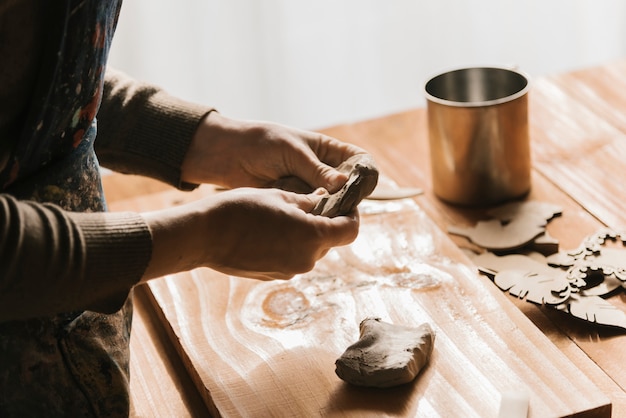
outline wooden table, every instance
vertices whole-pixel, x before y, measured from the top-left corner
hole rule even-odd
[[[324,129],[324,133],[361,145],[374,155],[383,175],[400,186],[422,187],[426,193],[413,199],[385,204],[362,204],[362,229],[356,244],[330,252],[312,272],[288,282],[261,282],[224,276],[206,269],[158,279],[136,290],[138,305],[131,345],[132,391],[135,415],[144,416],[467,416],[496,417],[502,391],[523,389],[531,392],[530,416],[611,416],[626,416],[626,334],[598,328],[576,321],[558,312],[515,299],[497,289],[486,277],[480,275],[461,249],[469,244],[464,238],[446,234],[448,225],[470,225],[486,216],[483,210],[461,209],[444,204],[431,193],[425,109],[415,109],[382,118]],[[592,68],[534,80],[530,98],[530,122],[533,157],[533,188],[527,199],[559,204],[564,214],[547,225],[549,233],[566,249],[576,247],[584,237],[604,226],[619,228],[626,224],[623,201],[626,191],[626,60]],[[334,360],[358,335],[358,321],[371,314],[403,325],[429,322],[438,331],[432,361],[413,384],[386,391],[351,388],[334,376]],[[105,188],[112,210],[144,210],[173,205],[215,192],[209,185],[187,194],[150,180],[116,174],[105,177]],[[609,299],[626,311],[626,297]]]

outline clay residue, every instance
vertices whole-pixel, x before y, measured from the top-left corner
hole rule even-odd
[[[384,278],[384,283],[392,287],[408,288],[413,289],[424,289],[438,287],[442,281],[432,274],[424,273],[416,273],[409,271],[390,275]]]

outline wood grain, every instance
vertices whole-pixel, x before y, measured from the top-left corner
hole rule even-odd
[[[174,341],[179,343],[187,367],[209,407],[223,416],[413,416],[496,416],[502,391],[520,389],[531,390],[531,416],[610,416],[610,400],[565,356],[487,279],[477,274],[467,258],[411,199],[400,202],[367,202],[363,208],[361,232],[356,242],[350,246],[331,251],[312,272],[287,282],[262,282],[226,276],[207,269],[200,269],[151,282],[149,286]],[[429,322],[437,333],[432,360],[414,384],[384,391],[353,388],[339,380],[334,373],[334,362],[347,346],[358,339],[358,323],[367,316],[376,316],[393,323],[411,325]],[[117,207],[122,209],[166,206],[180,201],[175,192],[141,198],[139,202],[118,202]],[[214,193],[210,188],[202,188],[194,193]]]
[[[502,390],[531,387],[531,416],[610,416],[612,403],[613,416],[626,416],[626,359],[623,353],[624,335],[585,324],[560,313],[517,300],[499,291],[491,282],[475,273],[475,268],[458,248],[474,248],[462,237],[445,235],[448,225],[468,226],[486,217],[484,210],[459,208],[445,204],[434,197],[431,191],[425,109],[415,109],[381,118],[324,129],[325,133],[364,147],[374,156],[384,176],[401,186],[422,188],[426,193],[408,201],[362,203],[362,231],[355,245],[332,251],[312,272],[289,282],[261,282],[225,276],[204,269],[152,281],[149,294],[157,320],[163,326],[208,407],[215,415],[232,416],[366,416],[495,416]],[[586,236],[605,224],[617,228],[626,225],[623,207],[626,141],[626,60],[603,66],[534,80],[530,98],[530,121],[534,169],[532,190],[527,199],[560,204],[564,214],[550,223],[547,230],[566,248],[573,248]],[[414,384],[384,392],[352,388],[334,376],[334,360],[358,335],[358,323],[365,315],[377,315],[394,323],[417,324],[430,320],[438,333],[432,362]],[[207,186],[188,194],[167,189],[162,185],[125,176],[113,175],[104,181],[112,209],[144,210],[174,205],[216,192]],[[610,302],[626,310],[625,297],[613,297]]]
[[[144,287],[135,288],[134,297],[134,315],[130,348],[131,352],[130,372],[131,376],[130,388],[131,398],[130,417],[161,418],[177,417],[178,418],[207,416],[207,410],[196,388],[186,372],[182,362],[170,340],[154,314],[150,300],[146,298],[146,292]]]

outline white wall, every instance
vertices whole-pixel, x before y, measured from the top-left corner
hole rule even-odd
[[[269,120],[311,129],[383,115],[423,105],[422,86],[428,76],[451,67],[487,64],[516,65],[534,77],[598,64],[626,56],[626,2],[619,0],[367,0],[125,0],[111,56],[111,64],[138,78],[153,82],[186,99],[214,105],[223,113],[234,117]]]

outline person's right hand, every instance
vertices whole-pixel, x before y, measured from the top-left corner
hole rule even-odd
[[[309,213],[322,197],[319,191],[309,194],[298,194],[275,189],[238,188],[221,193],[186,205],[143,214],[152,232],[153,238],[153,250],[152,259],[144,276],[144,280],[199,267],[208,267],[227,274],[258,279],[288,279],[299,273],[311,270],[315,264],[330,248],[348,244],[357,237],[359,225],[358,212],[333,218],[313,215]]]

